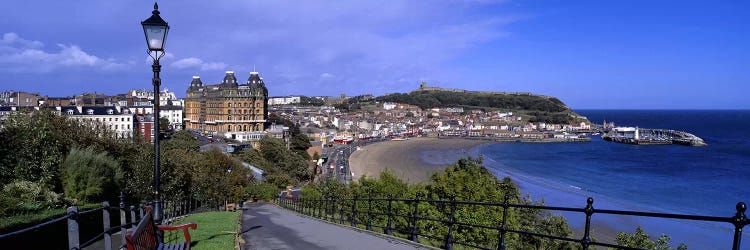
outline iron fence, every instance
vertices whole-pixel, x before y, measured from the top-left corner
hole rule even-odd
[[[646,212],[599,209],[594,209],[594,199],[589,196],[584,207],[562,207],[519,204],[511,204],[507,195],[502,203],[494,202],[462,201],[456,200],[454,196],[449,200],[422,199],[418,196],[412,199],[402,198],[395,198],[390,195],[386,198],[378,197],[346,197],[315,199],[284,197],[277,198],[278,205],[301,214],[336,223],[345,224],[370,231],[376,231],[372,228],[380,228],[382,233],[408,237],[410,241],[419,242],[420,237],[439,243],[445,249],[453,249],[454,244],[476,249],[505,249],[508,233],[522,236],[544,238],[552,240],[571,242],[580,245],[584,250],[592,246],[599,246],[620,249],[639,249],[591,240],[591,217],[596,214],[621,215],[643,217],[729,223],[734,227],[732,250],[739,250],[742,237],[742,229],[749,223],[745,213],[747,208],[745,202],[739,202],[736,206],[736,213],[730,217],[724,217]],[[509,227],[508,213],[509,209],[531,209],[551,211],[581,213],[585,215],[584,229],[582,238],[577,238],[527,231]],[[497,225],[484,225],[458,220],[456,210],[457,206],[475,206],[502,209],[502,217]],[[458,227],[483,229],[496,231],[497,239],[492,246],[475,242],[457,241],[454,236]],[[444,209],[446,217],[440,218],[423,214],[426,209],[420,209],[420,204],[429,204]],[[429,225],[433,229],[437,228],[435,222],[444,227],[444,235],[427,234],[435,230],[424,230],[420,228],[420,222],[424,228],[427,222],[434,222]],[[399,225],[395,225],[395,220],[400,220]]]
[[[110,206],[109,202],[103,202],[101,206],[80,212],[77,206],[67,206],[65,215],[51,220],[18,230],[0,235],[0,241],[3,246],[13,249],[15,244],[19,249],[29,248],[26,244],[33,244],[27,239],[17,239],[40,230],[58,225],[63,221],[67,221],[67,235],[68,249],[77,250],[86,248],[99,241],[103,241],[104,250],[112,250],[112,235],[119,231],[121,237],[118,249],[125,249],[127,231],[137,225],[145,215],[145,207],[153,204],[147,203],[127,206],[123,195],[121,193],[119,206]],[[182,200],[165,201],[163,210],[164,216],[164,224],[169,224],[175,220],[199,210],[219,210],[220,202],[203,202],[190,198]],[[92,224],[90,220],[82,221],[82,217],[88,215],[94,215],[100,213],[102,220],[102,231],[94,231],[95,235],[81,240],[82,229],[81,224]],[[118,217],[120,221],[119,225],[111,226],[114,217]],[[29,238],[40,238],[35,236]]]

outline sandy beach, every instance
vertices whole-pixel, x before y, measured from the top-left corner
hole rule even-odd
[[[363,147],[352,154],[350,158],[350,165],[356,179],[363,175],[370,177],[377,177],[383,170],[387,169],[393,172],[400,178],[409,183],[427,182],[433,173],[441,171],[462,157],[476,155],[474,148],[481,145],[491,143],[490,141],[459,139],[414,138],[406,141],[387,141],[373,144]],[[524,193],[534,194],[533,198],[538,199],[544,198],[548,204],[558,204],[573,201],[579,202],[572,206],[585,205],[586,196],[566,192],[547,186],[535,184],[524,178],[513,178]],[[597,240],[605,242],[613,242],[619,230],[614,229],[611,224],[612,220],[597,220],[593,222],[594,226],[593,235]],[[583,217],[579,214],[559,214],[564,216],[569,220],[571,228],[575,231],[577,238],[583,234]],[[504,176],[504,173],[497,176]]]
[[[468,156],[471,148],[491,142],[478,140],[456,139],[416,138],[404,141],[387,141],[373,144],[363,147],[352,154],[349,161],[355,179],[359,179],[363,175],[370,177],[377,177],[383,170],[388,169],[393,172],[404,181],[411,183],[426,182],[434,172],[442,171],[462,157]]]

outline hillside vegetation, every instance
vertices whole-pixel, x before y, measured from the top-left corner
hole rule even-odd
[[[376,98],[381,101],[412,104],[424,109],[444,107],[486,108],[514,110],[529,110],[549,112],[561,112],[569,110],[567,106],[558,99],[526,94],[498,94],[474,92],[431,91],[416,91],[409,93],[398,93],[386,95]]]
[[[487,111],[493,110],[512,111],[520,112],[529,116],[529,122],[542,122],[564,124],[585,120],[568,108],[563,102],[556,98],[536,95],[526,94],[475,92],[463,92],[432,90],[430,91],[415,91],[408,93],[400,93],[390,94],[378,97],[374,100],[382,102],[392,102],[409,104],[418,106],[423,109],[454,107],[461,107],[468,110],[473,110],[477,109]]]

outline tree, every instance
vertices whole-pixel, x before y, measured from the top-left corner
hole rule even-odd
[[[92,147],[80,149],[78,148],[73,148],[65,159],[61,166],[64,172],[63,179],[63,185],[66,197],[76,202],[89,202],[113,199],[116,197],[116,193],[117,187],[115,179],[116,172],[119,168],[117,161],[105,152],[96,152]]]
[[[617,246],[622,246],[636,248],[652,250],[670,250],[670,242],[671,238],[667,235],[663,234],[655,241],[651,241],[651,236],[645,232],[641,226],[638,226],[633,234],[628,234],[624,232],[620,232],[617,236],[616,241]],[[677,249],[680,250],[686,250],[687,246],[681,243]]]
[[[42,184],[28,181],[18,181],[5,185],[0,192],[0,216],[11,216],[20,213],[26,213],[39,211],[41,210],[54,208],[62,206],[62,197]]]
[[[321,158],[320,154],[316,151],[317,152],[314,152],[312,159],[316,161],[317,161]]]
[[[81,122],[57,115],[50,111],[44,110],[29,112],[19,112],[11,114],[4,120],[3,127],[0,131],[0,156],[0,186],[18,180],[25,180],[33,182],[40,182],[52,188],[53,191],[62,192],[60,177],[62,172],[59,168],[60,164],[73,146],[78,145],[83,147],[92,146],[105,149],[115,148],[123,142],[114,138],[114,133],[94,122]]]

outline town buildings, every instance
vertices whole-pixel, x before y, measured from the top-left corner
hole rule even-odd
[[[60,114],[79,121],[91,123],[95,129],[101,128],[105,128],[113,132],[117,138],[129,138],[133,137],[134,116],[128,109],[123,109],[117,106],[61,106],[55,108]]]
[[[35,93],[31,93],[16,91],[2,91],[0,94],[0,106],[12,106],[21,107],[38,106],[38,102],[40,98],[39,94]]]
[[[245,84],[239,84],[233,71],[227,71],[221,84],[204,85],[199,76],[194,76],[186,93],[184,121],[186,129],[198,130],[206,133],[219,134],[229,138],[242,141],[259,137],[265,129],[264,125],[268,116],[268,91],[263,80],[257,72],[251,72],[249,77]]]

